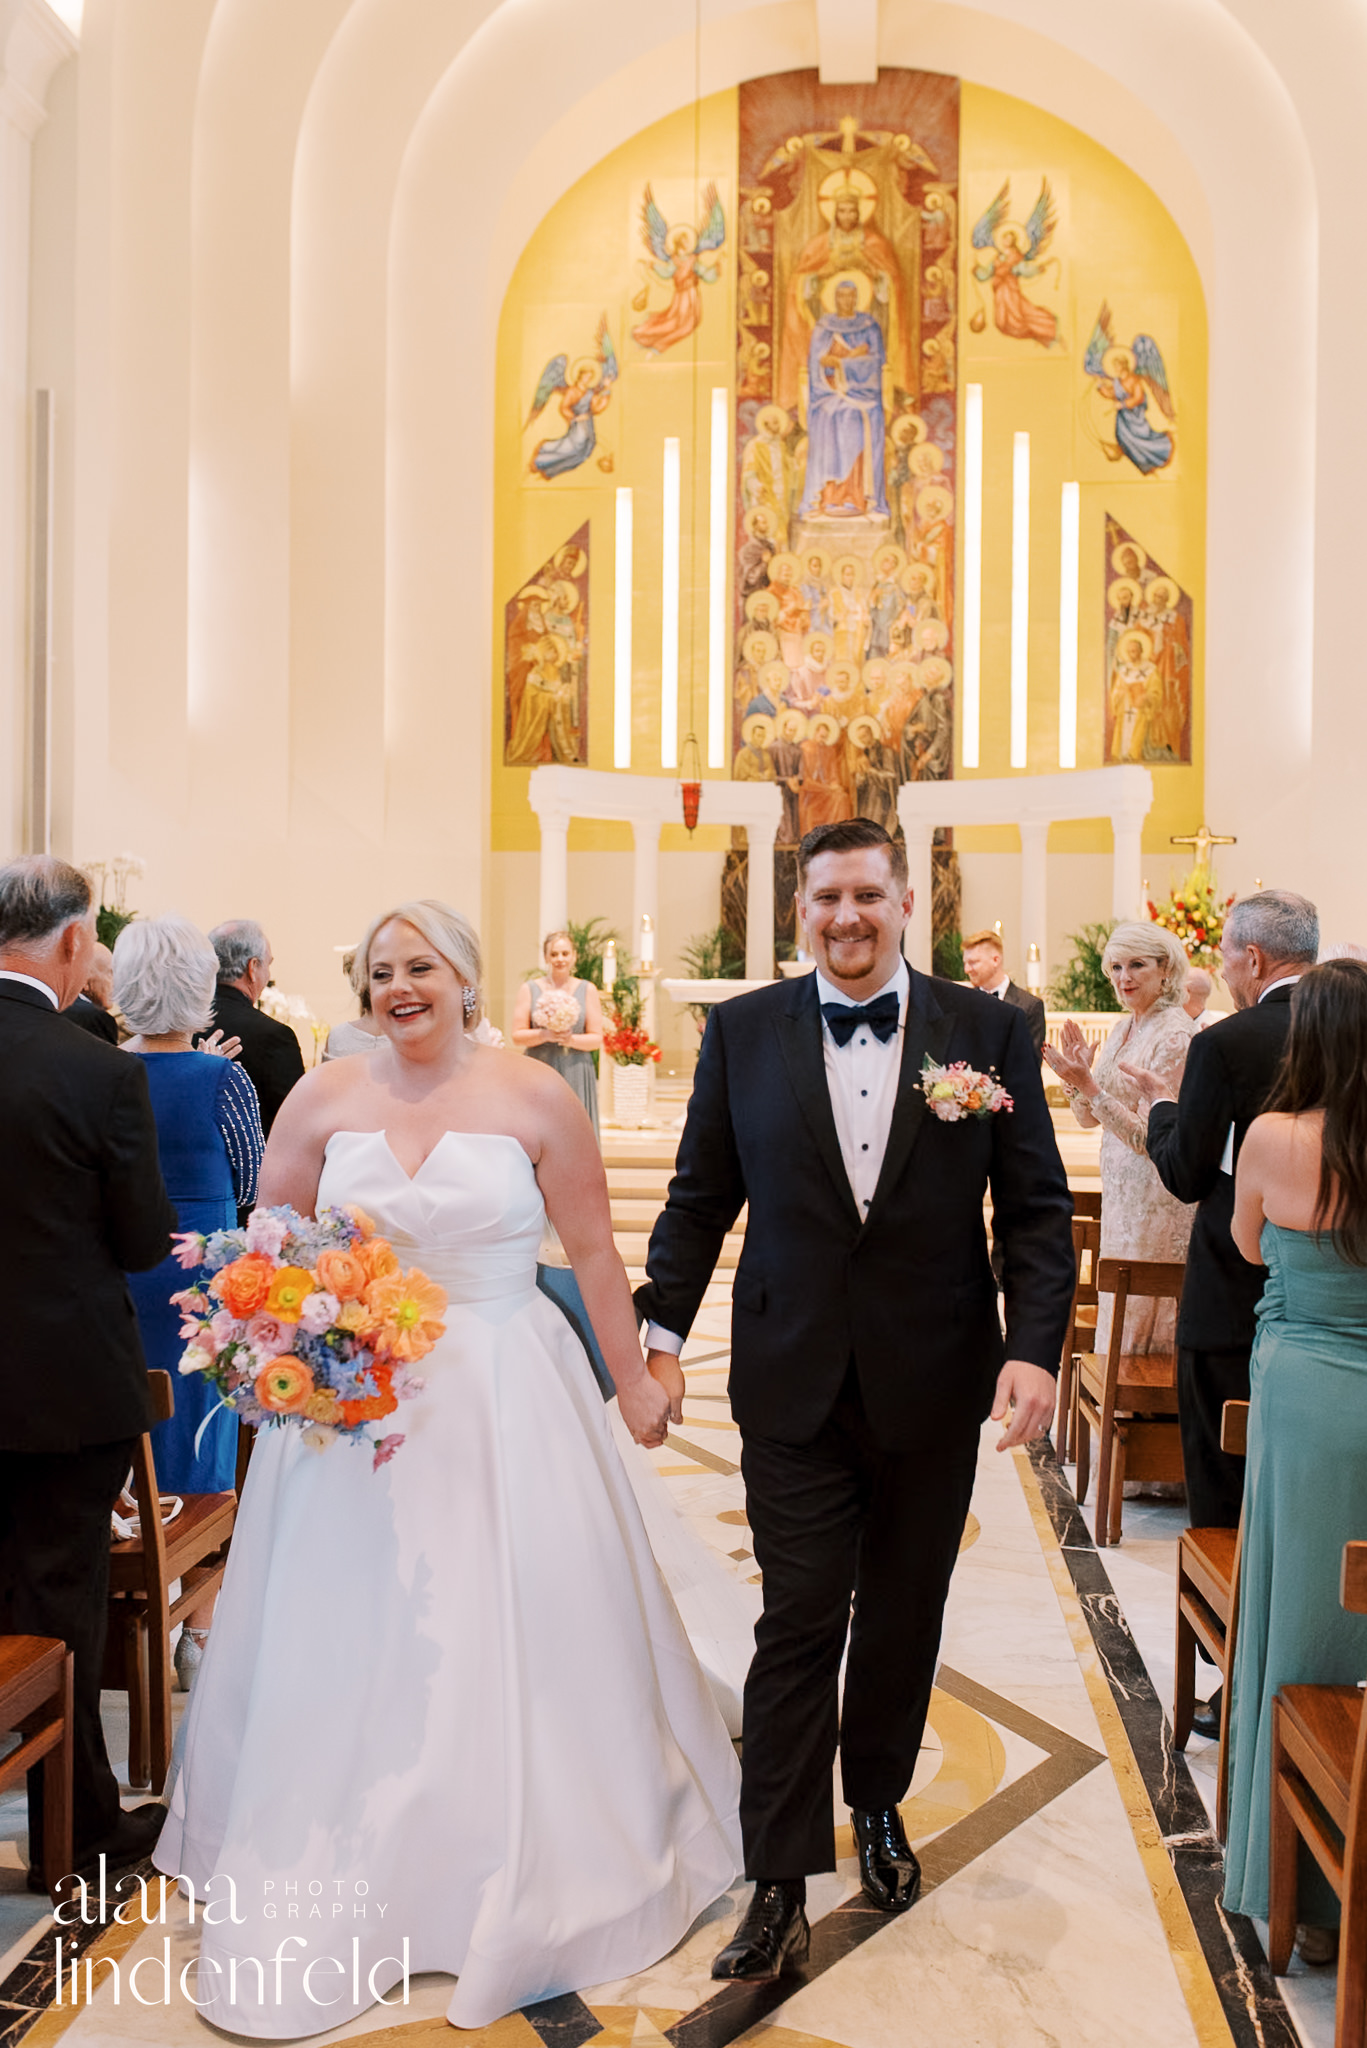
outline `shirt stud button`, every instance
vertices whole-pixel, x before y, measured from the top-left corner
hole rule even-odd
[[[866,1143],[864,1143],[861,1148],[866,1153],[869,1149],[869,1145]]]

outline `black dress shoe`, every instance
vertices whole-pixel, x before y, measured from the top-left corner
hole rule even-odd
[[[715,1957],[711,1972],[713,1979],[768,1980],[778,1977],[786,1967],[806,1961],[810,1942],[810,1931],[803,1905],[780,1883],[757,1883],[749,1908],[733,1940]]]
[[[111,1878],[149,1856],[166,1822],[167,1808],[161,1801],[150,1801],[122,1813],[110,1835],[90,1848],[82,1851],[74,1872],[91,1886],[99,1881],[99,1855],[104,1854],[106,1876]],[[30,1866],[25,1884],[30,1892],[41,1894],[49,1890],[37,1866]]]
[[[908,1843],[897,1807],[873,1811],[852,1810],[851,1817],[860,1866],[862,1889],[871,1902],[890,1914],[908,1911],[918,1895],[921,1883],[920,1865]]]
[[[1218,1740],[1220,1733],[1223,1688],[1219,1688],[1205,1704],[1197,1708],[1192,1720],[1192,1731],[1199,1736],[1211,1740]]]

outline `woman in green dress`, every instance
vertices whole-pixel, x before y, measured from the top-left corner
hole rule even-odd
[[[582,1101],[597,1137],[600,1133],[595,1056],[602,1048],[603,1025],[599,992],[594,983],[574,977],[575,946],[567,932],[549,933],[542,948],[548,974],[523,984],[516,999],[511,1037],[513,1044],[559,1071]]]
[[[1229,1823],[1224,1900],[1227,1908],[1264,1919],[1268,1909],[1272,1699],[1286,1683],[1357,1683],[1367,1676],[1367,1617],[1345,1613],[1339,1603],[1340,1563],[1346,1541],[1367,1538],[1367,964],[1338,958],[1310,970],[1295,987],[1286,1053],[1266,1111],[1251,1126],[1238,1160],[1233,1237],[1245,1259],[1268,1266],[1252,1360],[1239,1626],[1232,1685]],[[1338,1901],[1309,1856],[1302,1856],[1299,1903],[1304,1957],[1325,1961],[1332,1944],[1312,1937],[1338,1923]]]

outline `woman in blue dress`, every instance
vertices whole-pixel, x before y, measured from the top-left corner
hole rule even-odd
[[[1223,1903],[1231,1910],[1265,1919],[1268,1909],[1272,1700],[1284,1684],[1357,1684],[1367,1673],[1367,1617],[1344,1612],[1338,1598],[1344,1543],[1367,1537],[1367,964],[1335,958],[1306,973],[1293,992],[1287,1051],[1266,1112],[1252,1123],[1238,1160],[1232,1236],[1245,1259],[1268,1266],[1252,1360],[1238,1636],[1231,1695],[1230,1814]],[[1316,1865],[1303,1854],[1299,1892],[1302,1957],[1328,1961],[1340,1905]]]
[[[162,1174],[182,1230],[206,1232],[236,1226],[238,1208],[253,1203],[264,1144],[255,1087],[213,1035],[214,1051],[192,1049],[192,1038],[210,1023],[218,961],[206,937],[187,919],[136,920],[123,930],[114,949],[114,1001],[135,1034],[124,1047],[145,1063],[156,1125]],[[181,1318],[170,1297],[194,1281],[171,1256],[153,1270],[128,1275],[148,1367],[172,1374],[176,1412],[153,1431],[153,1453],[160,1490],[178,1493],[226,1492],[235,1486],[237,1418],[231,1409],[217,1408],[218,1394],[202,1377],[178,1375]],[[212,1609],[195,1611],[177,1647],[176,1670],[184,1686],[194,1671]]]

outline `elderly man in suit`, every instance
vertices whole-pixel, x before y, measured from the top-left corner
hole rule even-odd
[[[908,1909],[921,1877],[898,1815],[921,1745],[949,1583],[967,1513],[984,1418],[1013,1414],[999,1448],[1031,1440],[1048,1426],[1073,1285],[1070,1200],[1025,1019],[1016,1008],[908,969],[900,942],[912,909],[904,850],[875,822],[858,818],[815,828],[798,848],[799,901],[816,974],[757,990],[715,1008],[708,1023],[667,1206],[653,1232],[639,1304],[648,1321],[649,1367],[678,1401],[684,1386],[678,1357],[730,1226],[748,1201],[746,1240],[735,1280],[730,1391],[764,1603],[745,1695],[741,1822],[754,1896],[740,1929],[712,1966],[718,1978],[768,1979],[806,1954],[805,1875],[834,1868],[832,1765],[838,1744],[866,1896],[889,1914]],[[958,1063],[998,1073],[1015,1106],[951,1121],[932,1112],[923,1063]],[[982,1220],[988,1187],[1005,1259],[1005,1345]],[[849,1656],[838,1735],[836,1684],[848,1636]]]
[[[1220,1450],[1221,1415],[1226,1400],[1248,1400],[1250,1357],[1265,1270],[1242,1257],[1231,1236],[1236,1164],[1245,1134],[1267,1097],[1289,1033],[1291,991],[1299,977],[1317,962],[1319,918],[1313,903],[1293,892],[1266,890],[1235,903],[1225,923],[1220,947],[1224,979],[1237,1008],[1192,1038],[1178,1098],[1165,1094],[1160,1078],[1149,1070],[1123,1067],[1148,1102],[1147,1151],[1165,1187],[1182,1202],[1197,1203],[1177,1328],[1179,1418],[1190,1519],[1193,1527],[1237,1527],[1242,1504],[1244,1461]],[[1218,1735],[1218,1693],[1193,1724],[1201,1734]]]
[[[0,1242],[6,1249],[6,1342],[0,1370],[0,1629],[62,1639],[74,1654],[74,1852],[77,1869],[88,1869],[102,1852],[114,1870],[149,1853],[165,1816],[159,1801],[123,1813],[99,1718],[106,1623],[110,1514],[128,1471],[135,1439],[151,1425],[146,1367],[124,1272],[152,1268],[166,1256],[177,1220],[162,1183],[154,1122],[143,1064],[74,1026],[59,1014],[86,984],[95,940],[89,885],[81,872],[45,855],[0,868]],[[40,1856],[42,1773],[29,1777],[30,1855]],[[32,1870],[33,1889],[48,1889],[63,1873]]]
[[[63,1013],[72,1023],[113,1045],[119,1042],[118,1024],[112,1012],[113,992],[113,955],[109,948],[97,942],[93,949],[91,966],[83,989]]]
[[[1021,1010],[1025,1015],[1030,1036],[1038,1057],[1042,1053],[1047,1031],[1047,1017],[1044,1003],[1036,994],[1015,984],[1005,969],[1003,944],[999,934],[993,929],[986,929],[966,936],[962,943],[965,972],[972,986]]]
[[[232,920],[216,926],[208,935],[220,962],[212,1023],[228,1038],[240,1040],[239,1064],[254,1084],[258,1098],[263,1131],[267,1136],[281,1104],[305,1071],[298,1040],[291,1027],[260,1012],[256,1005],[270,982],[273,959],[270,943],[260,925],[253,920]]]

